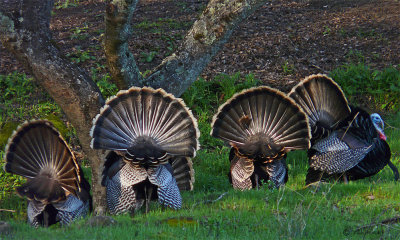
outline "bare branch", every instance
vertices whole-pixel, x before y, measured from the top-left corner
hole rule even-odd
[[[178,51],[171,56],[166,58],[153,72],[146,80],[146,84],[155,88],[160,87],[173,94],[180,96],[197,78],[213,57],[228,40],[238,24],[245,19],[263,4],[266,0],[233,0],[229,1],[211,0],[202,14],[185,37]]]
[[[133,0],[109,0],[106,13],[106,26],[105,49],[109,68],[115,82],[121,89],[125,89],[133,85],[138,86],[142,86],[146,85],[155,88],[163,88],[174,95],[179,96],[194,82],[214,56],[229,39],[233,31],[239,23],[245,19],[263,4],[267,0],[233,0],[227,1],[211,0],[200,17],[194,24],[183,40],[178,50],[172,55],[164,59],[162,63],[152,71],[152,73],[147,79],[143,79],[137,66],[132,53],[128,50],[128,41],[131,35],[130,24],[137,1]]]

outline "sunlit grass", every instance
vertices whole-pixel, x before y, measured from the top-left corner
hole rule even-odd
[[[339,183],[330,183],[321,185],[318,191],[304,186],[305,176],[308,166],[308,160],[305,151],[297,151],[288,153],[289,180],[286,185],[278,190],[267,186],[254,190],[241,192],[233,190],[228,180],[229,162],[229,148],[209,136],[211,117],[215,113],[217,105],[222,103],[226,96],[238,90],[232,91],[227,83],[222,87],[216,83],[198,82],[204,90],[192,90],[185,98],[199,120],[199,125],[202,132],[201,145],[203,146],[193,161],[196,179],[194,192],[183,192],[183,208],[177,211],[162,207],[157,203],[151,204],[148,215],[142,209],[134,216],[127,215],[113,216],[116,221],[116,225],[100,227],[87,226],[90,216],[67,227],[56,225],[49,228],[33,229],[26,222],[26,200],[17,197],[12,189],[14,185],[20,184],[20,179],[14,179],[0,171],[1,182],[0,209],[13,211],[0,211],[0,221],[9,221],[13,228],[12,235],[4,238],[25,239],[263,239],[400,239],[400,224],[378,225],[382,220],[400,216],[400,184],[393,181],[393,172],[387,167],[375,176],[347,184]],[[392,153],[392,162],[400,168],[400,115],[385,116],[385,130]],[[208,98],[201,95],[202,91],[209,89]],[[236,81],[224,76],[224,82]],[[253,86],[253,81],[247,81],[246,86]],[[89,175],[90,169],[85,169],[85,174]],[[226,93],[215,92],[215,88]],[[374,225],[371,227],[362,227],[370,224]],[[5,237],[0,235],[0,240]]]

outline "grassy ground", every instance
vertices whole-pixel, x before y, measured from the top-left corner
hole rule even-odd
[[[232,190],[227,178],[228,162],[228,148],[213,150],[200,150],[194,161],[196,174],[195,191],[183,193],[184,207],[178,211],[162,208],[156,203],[152,204],[150,213],[139,212],[134,218],[128,215],[114,217],[117,223],[110,227],[87,227],[87,217],[67,228],[58,226],[47,228],[33,229],[25,223],[26,201],[10,194],[2,204],[1,208],[14,209],[15,213],[1,212],[1,220],[10,220],[14,230],[11,236],[15,239],[144,239],[160,238],[201,239],[233,239],[249,238],[288,239],[400,239],[400,228],[399,224],[380,225],[380,221],[400,215],[400,184],[393,182],[393,175],[388,167],[374,177],[346,184],[325,184],[316,192],[312,189],[304,189],[304,182],[307,165],[307,159],[304,151],[291,152],[288,159],[290,172],[290,177],[286,186],[278,190],[265,187],[259,190],[241,192]],[[388,141],[393,153],[392,161],[400,168],[400,129],[387,129]],[[389,125],[400,126],[400,119],[388,119]],[[362,227],[372,223],[372,227]]]
[[[183,97],[197,116],[202,134],[201,140],[202,148],[193,161],[196,175],[195,191],[183,193],[183,209],[176,211],[160,207],[157,202],[151,205],[151,210],[147,215],[142,211],[133,216],[127,215],[115,216],[116,224],[108,227],[89,227],[87,221],[90,216],[67,227],[55,226],[48,228],[33,229],[26,222],[26,201],[16,196],[12,189],[23,181],[20,177],[13,176],[0,171],[0,217],[0,221],[9,221],[13,228],[11,235],[0,235],[0,239],[152,239],[169,239],[173,238],[186,239],[261,239],[387,239],[400,239],[400,224],[379,224],[383,220],[400,216],[400,184],[393,181],[393,173],[388,167],[373,177],[347,184],[333,183],[322,185],[318,191],[304,188],[305,174],[308,166],[305,150],[288,153],[289,182],[279,190],[265,186],[261,189],[242,192],[233,190],[228,181],[227,175],[229,168],[228,157],[229,149],[222,146],[221,142],[210,137],[210,120],[218,105],[225,101],[233,93],[257,84],[253,77],[236,75],[232,76],[221,76],[214,82],[198,81]],[[392,152],[392,161],[400,169],[400,114],[392,113],[386,117],[386,132]],[[66,136],[73,134],[66,128]],[[87,177],[90,169],[85,169]],[[5,209],[15,212],[3,211]]]

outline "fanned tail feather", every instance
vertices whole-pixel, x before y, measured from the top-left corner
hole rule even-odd
[[[10,139],[6,148],[5,159],[6,163],[4,167],[5,171],[19,175],[28,178],[27,182],[16,190],[20,195],[28,197],[28,199],[46,202],[52,202],[64,199],[69,192],[75,195],[80,191],[81,174],[79,166],[73,154],[60,134],[49,121],[43,120],[38,120],[27,122],[20,126],[13,134]]]
[[[307,115],[309,120],[313,139],[326,137],[328,133],[350,114],[350,109],[344,94],[339,85],[326,75],[317,74],[307,77],[292,89],[289,95],[297,104],[299,104]]]
[[[173,176],[175,179],[180,190],[193,190],[193,185],[195,181],[194,174],[193,164],[191,158],[187,157],[173,157],[170,161],[173,171]]]
[[[199,146],[198,138],[199,132],[196,121],[191,112],[185,105],[181,99],[177,98],[161,89],[156,90],[147,87],[141,88],[133,87],[128,90],[121,91],[115,96],[107,100],[106,104],[93,121],[93,126],[90,133],[93,138],[91,144],[92,148],[125,151],[135,146],[138,139],[150,139],[149,144],[152,144],[172,155],[194,157],[195,153]]]
[[[242,154],[254,156],[254,153],[261,153],[265,157],[269,157],[284,149],[285,152],[292,150],[309,148],[310,131],[306,115],[294,101],[278,90],[263,86],[245,90],[240,93],[236,94],[219,108],[218,112],[213,118],[211,135],[227,142],[232,146],[239,148]]]

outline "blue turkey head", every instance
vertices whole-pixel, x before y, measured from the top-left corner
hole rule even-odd
[[[379,114],[375,113],[374,113],[370,115],[371,121],[372,119],[373,124],[379,135],[379,138],[383,140],[386,140],[386,137],[384,133],[384,123],[382,119]]]

